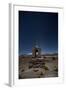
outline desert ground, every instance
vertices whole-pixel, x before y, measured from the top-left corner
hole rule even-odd
[[[53,77],[58,77],[58,55],[57,54],[55,55],[56,54],[53,54],[49,55],[41,55],[41,57],[37,57],[35,58],[31,56],[33,55],[28,55],[22,56],[24,55],[19,56],[19,79],[33,78],[44,78],[48,77],[46,78]]]

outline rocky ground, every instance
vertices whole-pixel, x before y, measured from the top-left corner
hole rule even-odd
[[[48,77],[46,78],[51,77],[58,77],[58,57],[56,56],[57,57],[53,56],[49,56],[51,57],[46,56],[45,58],[45,56],[40,58],[32,58],[31,56],[27,56],[23,57],[24,56],[20,57],[19,58],[19,79],[33,78],[43,78]]]

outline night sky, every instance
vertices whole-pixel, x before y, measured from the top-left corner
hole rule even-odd
[[[58,51],[58,13],[44,12],[38,12],[24,11],[19,11],[19,55],[26,54],[28,54],[32,52],[32,47],[34,47],[36,43],[41,49],[43,55],[44,52],[45,53],[57,53]]]

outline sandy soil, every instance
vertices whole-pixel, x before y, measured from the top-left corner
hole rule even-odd
[[[52,77],[58,77],[58,57],[50,56],[52,57],[40,58],[33,58],[30,56],[26,56],[28,57],[20,57],[19,60],[19,79],[32,78],[39,78]]]

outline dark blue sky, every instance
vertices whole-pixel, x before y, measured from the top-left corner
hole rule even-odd
[[[32,46],[33,48],[36,42],[41,49],[43,54],[44,53],[54,53],[58,52],[58,13],[43,12],[37,12],[23,11],[19,11],[19,55],[23,54],[27,54],[32,52]]]

